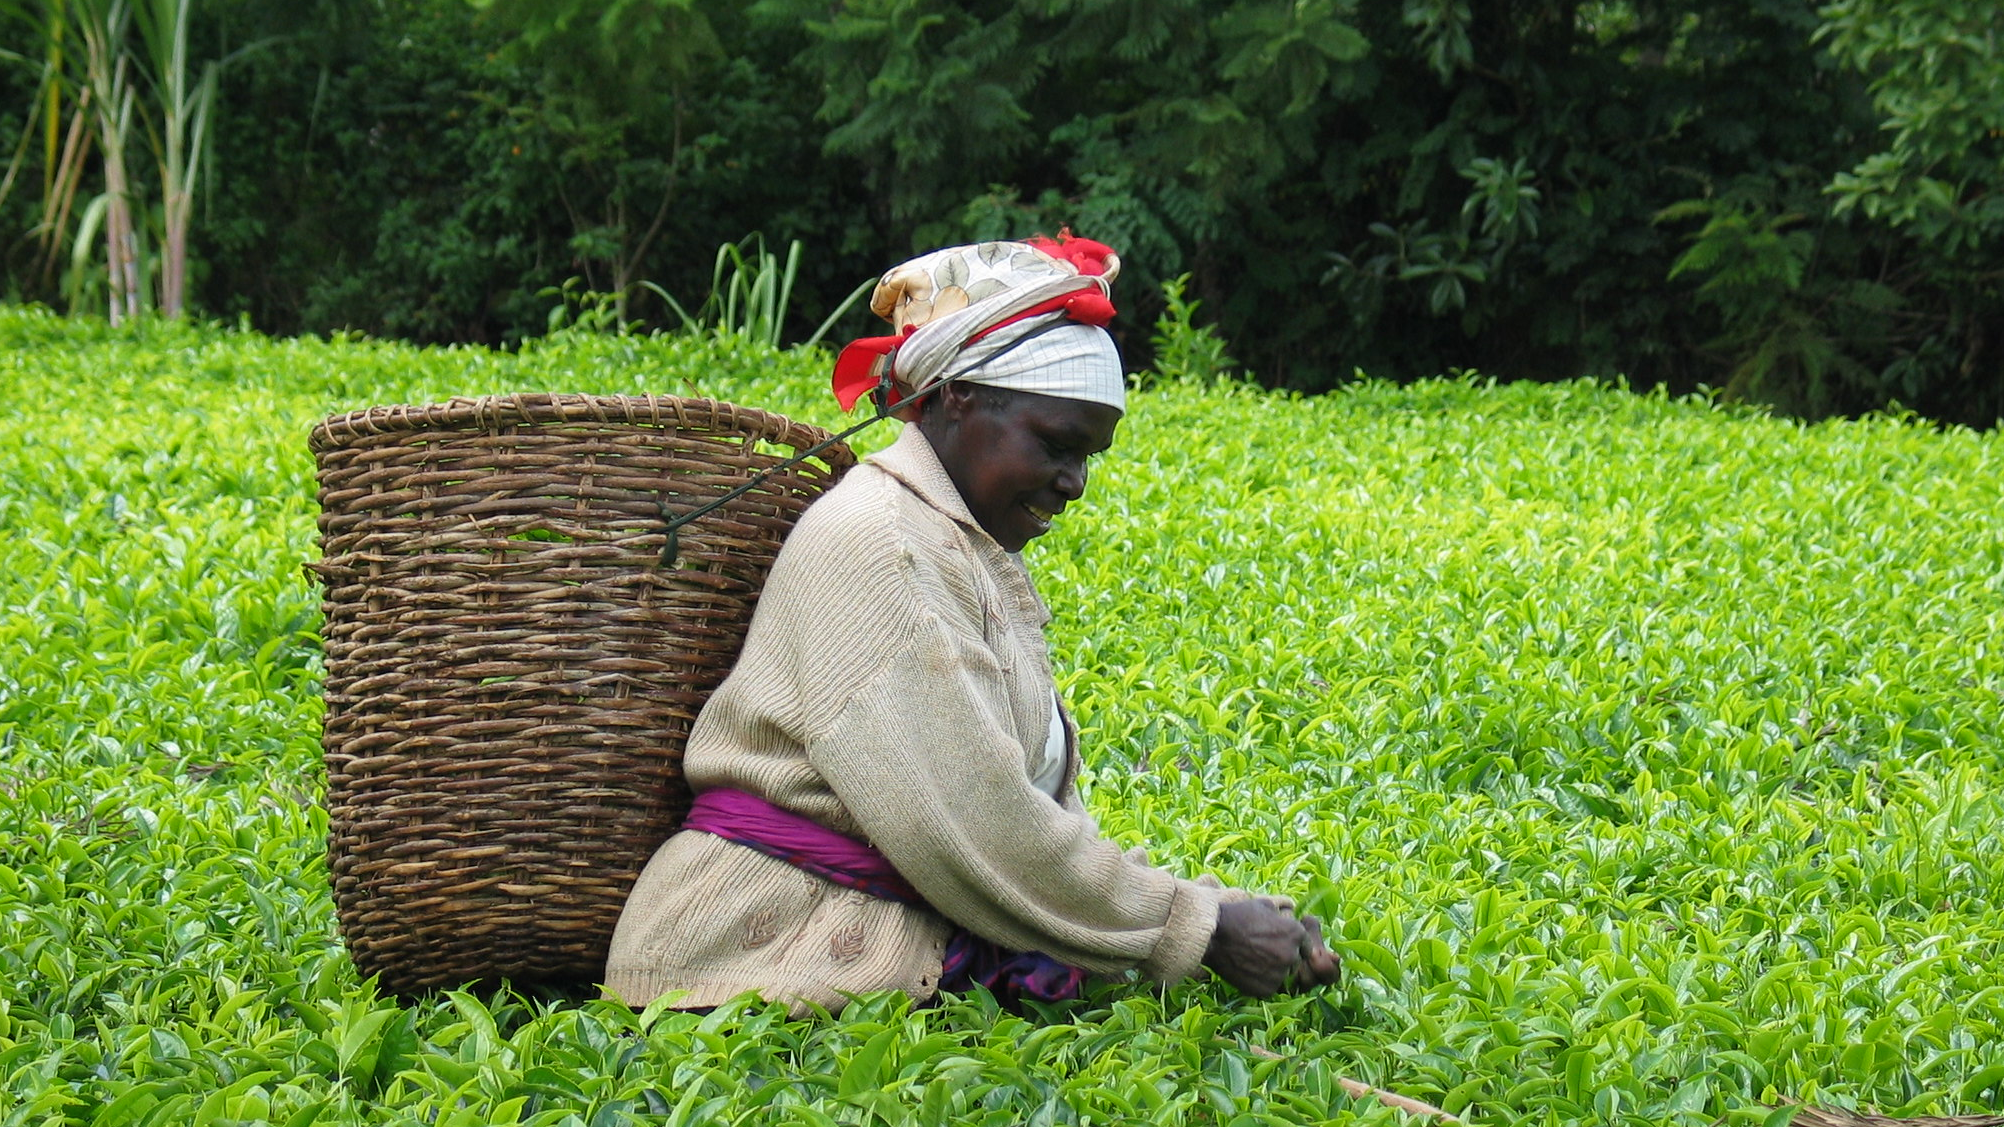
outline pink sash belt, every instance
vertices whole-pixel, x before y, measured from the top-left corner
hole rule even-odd
[[[844,887],[856,889],[884,899],[921,906],[927,903],[879,850],[750,793],[733,789],[712,789],[697,795],[682,828],[708,833],[769,855]],[[1087,973],[1039,952],[1012,952],[959,927],[950,939],[943,960],[940,989],[958,991],[981,985],[1013,1009],[1026,999],[1047,1002],[1075,999],[1081,995]]]

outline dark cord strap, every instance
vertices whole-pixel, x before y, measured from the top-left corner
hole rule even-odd
[[[773,474],[790,468],[886,418],[920,397],[915,395],[827,439],[817,443],[783,462],[761,471],[740,486],[679,516],[669,517],[665,495],[661,502],[662,516],[667,519],[666,536],[659,562],[661,567],[673,567],[679,556],[679,529],[758,487]]]
[[[919,403],[942,387],[972,373],[976,369],[950,376],[895,402],[891,401],[894,373],[891,365],[887,364],[873,398],[879,406],[876,414],[823,441],[817,443],[780,463],[759,472],[740,486],[679,516],[670,517],[665,496],[660,501],[661,515],[667,521],[666,537],[659,560],[659,567],[674,567],[679,557],[679,529],[753,490],[775,473],[786,470],[877,423]],[[1037,328],[996,351],[987,361],[991,361],[1066,323],[1065,318],[1061,317],[1051,323]]]

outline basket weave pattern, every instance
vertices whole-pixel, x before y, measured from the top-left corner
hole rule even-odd
[[[840,443],[680,530],[678,560],[664,568],[665,523],[828,435],[777,415],[703,399],[523,395],[366,410],[328,418],[310,436],[318,467],[322,561],[309,566],[325,584],[325,722],[330,869],[341,930],[359,971],[400,993],[482,980],[597,982],[622,902],[649,855],[677,826],[689,803],[679,764],[691,721],[734,662],[765,576],[792,521],[855,462]]]

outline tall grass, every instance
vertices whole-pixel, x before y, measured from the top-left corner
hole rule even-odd
[[[755,232],[736,243],[721,244],[716,251],[710,292],[694,313],[659,286],[647,281],[640,284],[663,300],[678,317],[685,332],[708,332],[775,349],[785,341],[784,333],[803,248],[799,239],[791,241],[784,259],[767,249],[763,235]],[[829,330],[856,302],[874,289],[875,278],[865,280],[831,311],[800,345],[808,350],[819,344]]]
[[[0,201],[11,191],[39,126],[44,177],[41,216],[34,230],[43,252],[45,285],[66,247],[69,264],[60,290],[70,309],[82,312],[101,287],[109,320],[116,324],[155,310],[169,317],[180,317],[185,305],[188,238],[220,68],[228,59],[197,62],[192,53],[194,0],[0,0],[0,28],[30,51],[0,50],[0,63],[34,66],[40,76],[22,142],[0,179]],[[93,149],[100,165],[103,191],[76,207]],[[154,156],[156,177],[151,183],[134,174],[131,162],[142,143]],[[158,191],[158,214],[146,202],[151,190]],[[95,251],[101,235],[104,254],[100,275]]]

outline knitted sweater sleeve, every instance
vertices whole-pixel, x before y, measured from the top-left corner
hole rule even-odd
[[[939,912],[967,929],[1012,949],[1039,950],[1069,964],[1100,972],[1135,968],[1160,981],[1198,974],[1225,892],[1132,861],[1098,833],[1081,809],[1068,810],[1031,785],[1024,769],[1025,750],[1012,731],[1004,670],[980,631],[979,602],[968,583],[931,575],[906,545],[861,593],[853,588],[824,622],[859,628],[876,617],[867,669],[852,667],[835,679],[845,687],[806,739],[807,759],[873,843]],[[852,565],[862,544],[846,545]]]

